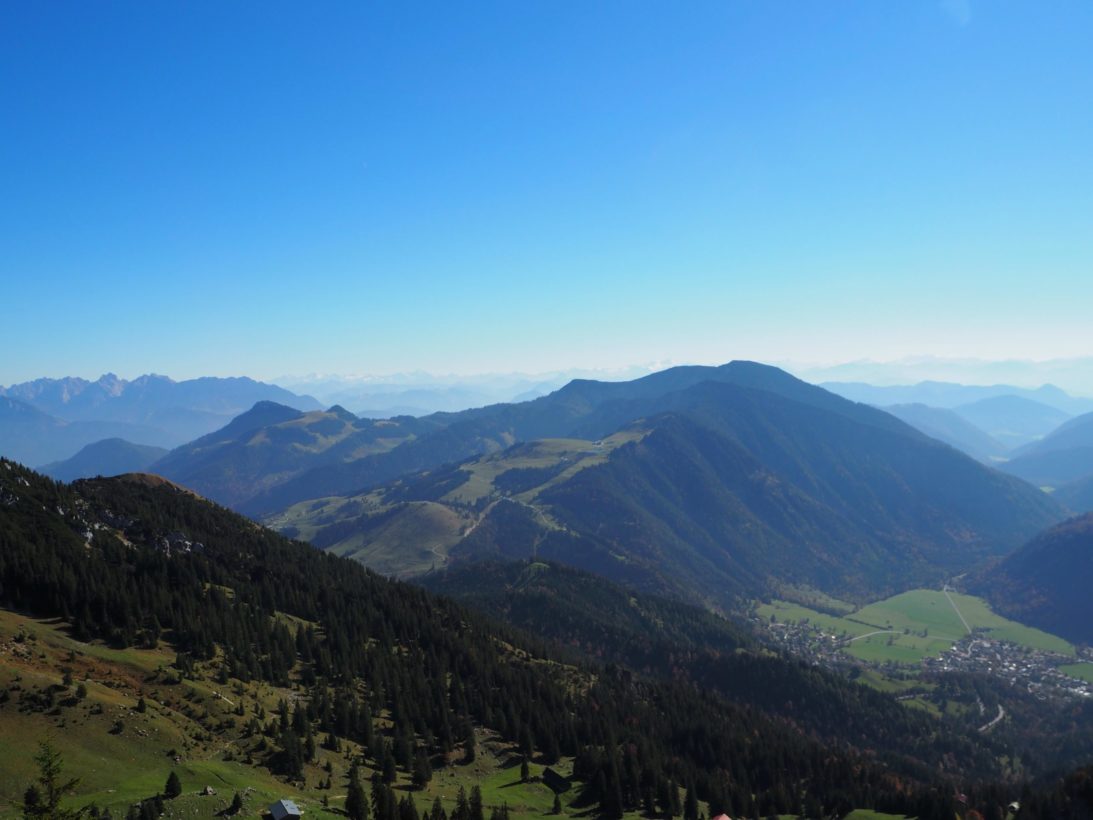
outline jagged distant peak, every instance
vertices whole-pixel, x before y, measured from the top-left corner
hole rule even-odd
[[[112,372],[109,372],[102,375],[95,383],[111,396],[118,396],[122,394],[129,383]]]

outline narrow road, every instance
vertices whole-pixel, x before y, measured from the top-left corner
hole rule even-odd
[[[943,587],[943,592],[964,626],[968,634],[972,633],[972,629],[956,605],[949,592],[949,587],[947,583]]]
[[[986,724],[980,727],[978,731],[981,733],[987,732],[991,729],[1005,717],[1005,711],[1001,704],[998,705],[998,713],[996,717]]]
[[[899,634],[899,630],[879,630],[877,631],[871,632],[851,638],[849,642],[852,642],[877,635],[884,634]]]

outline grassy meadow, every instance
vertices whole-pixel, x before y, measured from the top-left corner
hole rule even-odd
[[[283,796],[296,800],[311,818],[340,818],[350,758],[360,751],[353,743],[344,743],[341,753],[318,748],[316,760],[306,767],[304,782],[288,782],[272,774],[243,748],[240,726],[261,708],[271,715],[280,699],[293,700],[296,690],[234,681],[225,686],[215,682],[216,661],[199,665],[199,677],[179,682],[171,667],[175,657],[171,648],[116,650],[71,639],[60,623],[0,611],[0,780],[0,819],[21,817],[20,796],[38,773],[33,759],[41,740],[48,738],[63,756],[65,778],[80,778],[76,794],[67,802],[74,807],[94,804],[122,818],[130,805],[161,793],[172,770],[182,781],[183,795],[165,802],[165,818],[219,817],[237,791],[244,797],[244,817],[258,817],[269,803]],[[489,731],[479,731],[477,760],[466,765],[459,761],[437,769],[426,790],[413,793],[421,811],[439,796],[448,811],[454,806],[458,789],[480,785],[486,808],[507,804],[514,816],[537,817],[551,813],[554,793],[538,779],[544,767],[533,761],[528,782],[520,781],[519,755]],[[585,810],[574,806],[578,788],[562,796],[564,812]],[[402,795],[410,791],[408,778],[401,772],[395,789]],[[572,760],[564,760],[553,768],[565,776],[571,772]],[[329,763],[332,788],[321,789]],[[361,772],[365,785],[373,773],[366,765]],[[246,716],[235,714],[241,703]],[[76,696],[81,683],[87,693]],[[209,786],[216,794],[201,794]],[[137,709],[142,697],[145,711]]]

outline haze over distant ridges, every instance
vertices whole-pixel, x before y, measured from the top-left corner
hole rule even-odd
[[[1011,449],[1037,441],[1051,433],[1070,418],[1071,414],[1044,403],[1022,396],[1002,395],[982,399],[955,407],[953,411]]]
[[[1093,413],[1089,413],[1070,420],[1042,439],[1028,445],[1017,452],[1014,458],[1004,465],[1005,470],[1038,484],[1057,488],[1093,475]]]
[[[146,375],[129,381],[108,373],[94,381],[79,378],[41,379],[0,388],[0,395],[30,405],[57,421],[48,424],[39,418],[35,429],[28,428],[25,416],[17,448],[6,453],[32,465],[66,459],[75,454],[83,446],[109,437],[119,437],[136,444],[166,447],[176,446],[221,427],[258,401],[271,400],[302,409],[317,409],[319,405],[314,399],[248,378],[199,378],[177,382],[165,376]],[[44,431],[50,428],[64,428],[62,433],[51,437]],[[0,442],[5,434],[4,422],[0,419]]]
[[[68,482],[81,478],[88,478],[98,476],[112,476],[143,471],[168,452],[165,448],[134,444],[119,438],[112,438],[89,444],[67,460],[46,465],[40,469],[43,473],[57,480]]]
[[[1060,487],[1055,494],[1055,499],[1076,513],[1082,513],[1093,512],[1093,474]]]
[[[1002,457],[1009,448],[952,410],[919,404],[902,404],[882,407],[883,409],[929,436],[944,442],[986,463],[990,463]]]
[[[1093,398],[1072,395],[1054,385],[1046,384],[1033,388],[1004,384],[983,385],[936,381],[924,381],[913,384],[891,385],[864,382],[824,381],[819,385],[830,391],[855,401],[881,406],[905,404],[922,404],[933,407],[952,409],[988,399],[1011,396],[1030,400],[1062,411],[1070,415],[1093,411]]]

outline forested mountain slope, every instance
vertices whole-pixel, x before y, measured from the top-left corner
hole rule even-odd
[[[558,643],[588,658],[619,664],[654,678],[685,680],[761,710],[775,714],[832,743],[869,748],[897,769],[952,754],[974,766],[989,768],[989,757],[997,752],[988,740],[972,738],[966,730],[904,706],[890,697],[832,672],[768,651],[742,626],[705,610],[675,601],[634,592],[590,574],[548,562],[486,562],[425,575],[420,583],[501,620]]]
[[[948,800],[949,787],[893,775],[848,747],[836,752],[756,709],[739,706],[689,684],[637,680],[619,671],[585,669],[566,663],[543,644],[421,590],[383,579],[354,564],[282,538],[158,478],[133,476],[60,485],[6,461],[0,463],[0,603],[8,609],[64,619],[76,638],[134,650],[167,642],[177,650],[181,675],[194,663],[217,663],[225,685],[255,681],[298,690],[281,719],[234,739],[248,759],[290,778],[303,774],[321,736],[360,747],[366,766],[385,774],[443,765],[472,751],[471,726],[483,726],[542,761],[569,758],[585,799],[614,819],[656,793],[662,784],[687,784],[713,811],[740,805],[745,814],[792,811],[803,799],[839,806],[868,805],[903,811]],[[0,704],[0,721],[14,707]]]
[[[1093,621],[1090,617],[1090,594],[1093,589],[1093,514],[1086,514],[1049,529],[1009,556],[977,581],[977,586],[1000,612],[1074,641],[1093,644]]]

